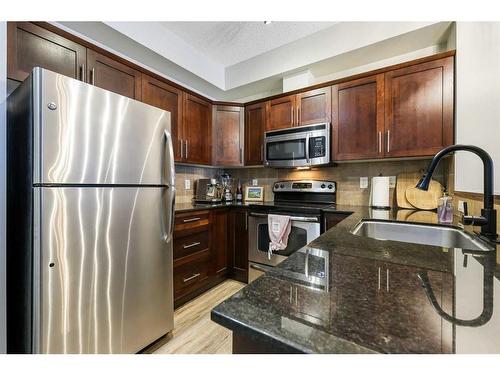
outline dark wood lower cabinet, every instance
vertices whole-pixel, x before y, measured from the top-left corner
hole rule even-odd
[[[228,210],[224,209],[213,209],[210,214],[210,247],[213,260],[213,269],[215,277],[223,277],[227,275],[229,271],[228,256]]]
[[[229,213],[228,229],[229,235],[229,256],[231,267],[231,277],[236,280],[246,283],[248,283],[248,210],[244,208],[231,209]]]
[[[325,213],[323,216],[323,225],[324,231],[326,231],[335,226],[340,222],[350,215],[351,214],[337,213]]]
[[[244,282],[248,281],[248,265],[246,209],[234,209],[219,208],[215,209],[187,212],[175,214],[175,222],[173,248],[174,270],[174,305],[178,307],[229,277]]]

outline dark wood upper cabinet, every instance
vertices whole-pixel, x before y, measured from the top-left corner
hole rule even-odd
[[[141,73],[130,67],[117,61],[92,50],[87,49],[87,82],[99,87],[136,100],[141,100]]]
[[[266,102],[262,102],[245,107],[245,165],[263,165],[263,142],[266,123]]]
[[[331,87],[326,87],[301,93],[296,95],[296,115],[297,119],[295,124],[299,126],[326,122],[331,122]]]
[[[332,87],[332,144],[334,160],[350,160],[380,158],[384,156],[383,140],[384,128],[384,73],[338,84]]]
[[[267,101],[267,117],[266,130],[274,130],[296,126],[306,125],[331,121],[331,87],[325,87],[279,98]]]
[[[274,130],[292,127],[295,125],[296,105],[296,97],[297,96],[293,95],[288,96],[270,100],[267,103],[267,110],[266,108],[267,115],[266,130]]]
[[[164,82],[144,74],[142,76],[142,100],[143,102],[170,112],[171,116],[171,132],[174,151],[174,155],[175,161],[182,161],[181,149],[183,108],[183,91],[175,87],[169,85]]]
[[[215,105],[213,108],[213,160],[215,165],[222,166],[243,166],[244,129],[244,108],[236,106]]]
[[[211,143],[212,105],[207,101],[193,95],[185,93],[184,97],[183,112],[183,142],[184,146],[183,149],[184,161],[195,164],[211,164],[211,158],[212,148]]]
[[[82,79],[84,73],[86,60],[86,48],[76,43],[29,22],[8,22],[7,33],[7,77],[14,80],[22,81],[28,77],[34,67],[41,67],[72,78],[78,79]]]
[[[453,90],[454,85],[453,68],[453,57],[445,58],[418,64],[385,73],[385,143],[386,147],[385,155],[389,157],[414,156],[422,156],[433,155],[444,147],[453,144]]]

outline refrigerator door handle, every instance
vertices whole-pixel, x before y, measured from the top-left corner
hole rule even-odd
[[[175,187],[175,173],[174,158],[172,138],[169,131],[165,129],[164,134],[165,140],[164,165],[162,168],[162,183],[167,185],[167,192],[163,195],[162,213],[161,213],[163,225],[163,240],[166,242],[170,242],[173,236],[174,222],[174,210],[176,190]],[[167,210],[170,203],[170,212]],[[169,221],[165,224],[166,219]],[[165,218],[166,214],[167,218]]]

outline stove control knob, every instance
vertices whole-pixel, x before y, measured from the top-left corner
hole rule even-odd
[[[284,184],[280,184],[280,188],[284,189],[282,188],[284,188]]]
[[[279,187],[279,184],[275,184],[274,187],[276,189],[280,188]]]
[[[329,189],[332,189],[333,187],[332,183],[331,185],[330,183],[328,186]]]
[[[323,189],[327,186],[325,184],[321,184],[321,188]]]

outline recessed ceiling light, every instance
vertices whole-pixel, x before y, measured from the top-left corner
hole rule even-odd
[[[264,24],[267,25],[271,24],[273,22],[271,21],[264,21]]]

